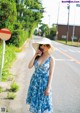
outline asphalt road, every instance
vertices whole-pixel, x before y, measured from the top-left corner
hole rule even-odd
[[[65,45],[55,42],[53,42],[54,48],[55,46],[55,51],[53,55],[55,59],[56,62],[54,74],[53,81],[52,86],[53,84],[53,102],[54,112],[52,113],[80,113],[80,48],[78,47],[73,47]]]

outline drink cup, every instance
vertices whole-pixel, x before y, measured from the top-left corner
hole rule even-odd
[[[42,54],[42,51],[40,51],[38,55],[39,56],[43,55]]]

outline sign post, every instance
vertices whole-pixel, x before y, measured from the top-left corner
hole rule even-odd
[[[6,46],[5,41],[10,39],[11,35],[11,32],[6,28],[4,28],[0,30],[0,37],[3,41],[2,54],[1,62],[0,73],[0,82],[2,79],[2,71],[4,63],[4,59],[5,51],[5,44]]]

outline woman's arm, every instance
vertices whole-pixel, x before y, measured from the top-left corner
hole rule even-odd
[[[55,62],[53,58],[51,58],[50,65],[49,75],[48,86],[50,89],[51,85],[53,76],[54,70],[54,68]]]
[[[28,66],[28,68],[32,68],[34,64],[35,59],[38,55],[40,51],[41,50],[37,50],[35,54],[31,60]]]
[[[32,68],[33,67],[36,56],[36,54],[35,54],[29,63],[28,68]]]
[[[49,95],[49,94],[51,87],[52,80],[54,71],[55,62],[53,58],[52,57],[50,61],[50,65],[49,76],[48,85],[45,92],[45,95]]]

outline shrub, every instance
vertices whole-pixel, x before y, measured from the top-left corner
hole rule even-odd
[[[9,46],[11,44],[17,47],[18,47],[22,46],[27,39],[28,37],[28,32],[27,32],[23,30],[14,30],[10,39],[11,40],[6,41],[6,42]]]
[[[19,32],[20,31],[17,30],[13,31],[11,38],[7,41],[5,42],[9,45],[11,44],[17,47],[19,47]]]
[[[14,99],[16,96],[17,95],[12,92],[8,92],[7,94],[7,98],[10,99]]]
[[[13,82],[10,87],[11,87],[10,90],[10,91],[15,92],[17,92],[19,90],[19,86],[15,83],[17,82]]]

